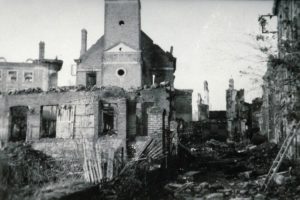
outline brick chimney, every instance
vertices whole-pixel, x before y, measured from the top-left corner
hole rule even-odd
[[[86,54],[87,48],[87,31],[86,29],[82,29],[81,32],[81,47],[80,56],[82,56],[85,52]]]
[[[170,54],[173,55],[173,49],[174,49],[172,45],[170,48]]]
[[[45,44],[42,40],[39,44],[39,59],[41,60],[45,58]]]

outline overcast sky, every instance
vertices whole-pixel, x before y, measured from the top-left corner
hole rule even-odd
[[[240,76],[239,71],[251,66],[257,65],[257,51],[250,45],[255,42],[249,34],[258,34],[260,30],[257,20],[259,15],[271,13],[273,1],[219,0],[141,0],[142,6],[142,29],[158,44],[165,50],[169,50],[170,46],[174,46],[174,54],[177,58],[177,67],[175,85],[178,88],[194,89],[194,96],[203,90],[203,83],[206,79],[209,84],[211,109],[216,110],[225,109],[225,91],[228,87],[228,81],[231,77],[235,79],[235,88],[246,88],[246,100],[249,101],[256,96],[260,95],[259,85],[253,85],[248,76]],[[74,64],[73,59],[78,58],[80,49],[80,30],[85,27],[88,31],[88,48],[104,33],[104,0],[0,0],[0,57],[4,57],[9,61],[24,61],[29,58],[38,58],[38,44],[41,40],[46,42],[46,58],[58,58],[64,60],[63,68],[59,74],[59,85],[75,84],[75,77],[71,77],[71,65]],[[262,72],[265,64],[261,63]]]

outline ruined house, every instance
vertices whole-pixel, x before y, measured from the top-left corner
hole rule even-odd
[[[197,107],[198,105],[198,120],[201,121],[207,121],[209,118],[209,95],[208,82],[206,81],[204,81],[204,92],[203,99],[201,95],[202,94],[198,94]]]
[[[251,124],[251,128],[250,137],[251,138],[253,134],[260,132],[261,132],[263,126],[262,123],[262,106],[263,102],[261,97],[260,99],[259,97],[252,100],[251,109],[251,120],[249,124]]]
[[[300,28],[299,24],[300,18],[300,1],[292,1],[274,0],[273,14],[277,16],[278,48],[278,55],[271,56],[268,63],[267,70],[263,78],[264,82],[263,86],[262,121],[262,134],[266,135],[271,142],[278,143],[282,143],[286,137],[292,131],[293,124],[299,121],[299,110],[300,106],[299,95],[300,94],[299,90],[300,86],[299,77],[300,72],[299,69],[299,33]],[[289,155],[297,157],[299,156],[299,136],[294,138],[293,144],[293,148],[290,149]]]
[[[29,59],[25,62],[8,62],[5,58],[0,64],[0,92],[10,92],[16,90],[25,90],[31,88],[40,88],[45,91],[52,87],[57,87],[57,79],[58,73],[62,67],[63,61],[56,59],[45,59],[45,43],[40,41],[39,46],[39,58],[35,60]]]
[[[214,135],[218,135],[227,136],[227,131],[226,126],[227,128],[227,122],[226,111],[209,111],[209,128],[210,134]]]
[[[250,104],[246,103],[245,100],[244,93],[244,89],[238,90],[234,89],[234,80],[230,78],[229,83],[229,89],[226,90],[226,104],[227,128],[229,136],[229,138],[235,141],[239,141],[243,140],[247,138],[247,134],[246,132],[249,128],[250,124],[248,122],[249,117],[249,113],[251,109]]]
[[[56,85],[57,73],[62,65],[62,61],[44,59],[44,44],[40,43],[40,58],[29,65],[34,69],[46,68],[49,79],[33,71],[34,80],[42,80],[47,82],[42,90],[31,89],[44,84],[34,84],[27,90],[17,87],[13,93],[4,93],[0,95],[0,140],[6,142],[24,141],[31,142],[34,148],[43,151],[47,154],[56,158],[63,159],[74,157],[79,160],[95,155],[87,152],[97,149],[96,153],[101,159],[102,172],[100,178],[110,178],[117,173],[111,169],[122,167],[128,158],[127,151],[128,146],[132,146],[135,150],[135,156],[141,153],[144,146],[155,140],[159,148],[150,156],[153,161],[164,155],[166,150],[171,148],[176,142],[176,117],[187,121],[192,120],[192,90],[176,90],[173,85],[177,59],[172,56],[173,47],[170,52],[165,52],[148,37],[141,29],[141,21],[140,17],[141,6],[139,0],[105,0],[105,34],[93,45],[87,50],[87,31],[83,29],[82,32],[80,58],[76,59],[77,69],[76,86],[52,88]],[[27,68],[22,66],[18,67],[19,71]],[[85,164],[82,168],[88,168]],[[56,77],[55,81],[50,78]]]

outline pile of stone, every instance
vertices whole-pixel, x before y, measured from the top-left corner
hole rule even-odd
[[[45,182],[55,180],[58,173],[61,169],[57,162],[52,158],[39,151],[33,150],[29,144],[15,143],[11,143],[2,149],[1,153],[0,158],[1,163],[3,164],[1,168],[5,171],[5,174],[0,174],[1,181],[5,181],[5,178],[8,178],[9,183],[13,185],[20,185],[37,184]],[[1,155],[6,156],[1,158]]]
[[[36,88],[32,88],[20,90],[12,90],[7,93],[9,95],[14,95],[29,94],[41,93],[44,91],[40,88],[38,87]]]
[[[170,82],[168,81],[163,81],[165,82],[161,82],[160,84],[155,83],[151,85],[145,85],[144,84],[143,89],[151,89],[160,88],[164,88],[170,86]]]
[[[165,186],[165,189],[171,193],[172,193],[175,199],[182,199],[215,200],[223,200],[228,199],[235,200],[233,199],[248,200],[261,200],[266,199],[266,196],[259,191],[259,186],[257,181],[253,181],[237,183],[233,182],[221,182],[215,181],[217,182],[211,184],[207,182],[196,183],[194,182],[188,182],[183,184],[175,183],[170,183]]]
[[[261,186],[264,180],[264,177],[258,177],[254,179],[242,180],[237,178],[228,180],[217,176],[215,181],[211,183],[207,182],[198,182],[194,180],[190,177],[198,174],[193,171],[186,173],[179,178],[176,182],[169,183],[165,185],[164,189],[169,192],[173,199],[179,199],[216,200],[258,200],[271,199],[275,200],[284,199],[300,199],[300,182],[296,181],[294,177],[289,177],[288,173],[281,173],[277,174],[274,181],[271,185],[269,189],[266,191],[261,190]],[[186,180],[186,182],[182,182],[182,180]]]
[[[99,86],[88,87],[81,85],[77,86],[69,86],[55,87],[51,88],[47,91],[44,91],[40,88],[39,87],[35,88],[31,88],[19,90],[12,90],[6,93],[8,95],[21,95],[28,94],[51,93],[57,93],[70,92],[74,92],[87,91],[85,92],[94,91],[101,91],[110,92],[114,94],[124,94],[124,89],[117,87],[97,87]],[[1,96],[1,92],[0,94]]]

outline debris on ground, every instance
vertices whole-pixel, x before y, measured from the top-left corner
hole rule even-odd
[[[30,144],[22,143],[10,143],[0,150],[0,199],[9,199],[13,200],[26,199],[40,199],[35,196],[38,193],[45,195],[44,199],[48,199],[46,196],[51,196],[50,194],[55,192],[54,187],[57,192],[63,193],[74,192],[76,187],[75,186],[71,189],[66,189],[67,185],[73,185],[73,182],[80,182],[84,185],[86,185],[80,175],[70,175],[67,173],[76,171],[78,166],[76,163],[72,163],[68,161],[58,161],[47,155],[39,151],[32,149]],[[61,186],[60,190],[57,189]],[[80,189],[84,186],[77,188]],[[64,183],[64,185],[59,183]]]
[[[261,191],[261,187],[268,171],[279,150],[276,144],[268,143],[264,143],[259,145],[236,143],[228,143],[217,141],[212,139],[202,143],[195,143],[189,142],[185,148],[190,149],[195,157],[190,163],[189,167],[175,180],[166,184],[164,188],[167,191],[176,199],[225,199],[237,200],[254,199],[256,200],[265,199],[300,199],[300,181],[295,176],[291,177],[291,162],[285,159],[282,164],[279,171],[276,175],[273,183],[266,192]],[[298,187],[298,190],[294,189]]]

